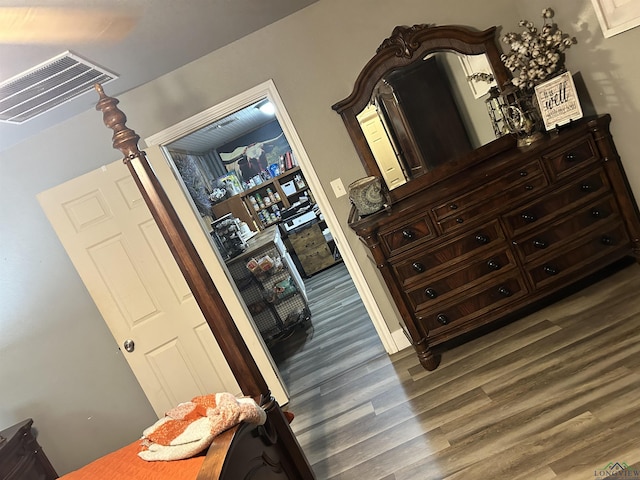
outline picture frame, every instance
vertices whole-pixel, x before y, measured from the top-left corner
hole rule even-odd
[[[627,0],[624,2],[613,0],[592,0],[592,4],[601,27],[604,37],[608,38],[638,26],[640,23],[640,0]]]
[[[551,130],[575,120],[582,118],[583,113],[571,73],[567,71],[548,80],[536,86],[534,89],[539,108],[543,119],[546,131]]]

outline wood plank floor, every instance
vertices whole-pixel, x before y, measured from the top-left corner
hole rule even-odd
[[[309,326],[296,329],[290,337],[274,345],[270,351],[278,367],[280,374],[292,397],[297,396],[338,375],[368,362],[375,357],[386,354],[346,268],[343,263],[339,263],[305,280],[305,287],[307,292],[311,314],[311,322]]]
[[[319,479],[406,480],[550,479],[577,480],[609,478],[604,470],[608,464],[617,462],[640,470],[640,266],[634,264],[570,297],[444,354],[440,368],[430,373],[420,367],[411,348],[390,357],[355,338],[353,350],[346,345],[326,355],[333,364],[352,358],[358,360],[340,372],[337,368],[314,379],[315,364],[296,366],[293,359],[287,366],[291,376],[303,379],[287,407],[297,415],[292,426]],[[339,323],[345,309],[326,307]],[[630,471],[610,478],[640,479]],[[349,327],[335,332],[342,337],[349,336]],[[313,338],[321,337],[318,324]]]

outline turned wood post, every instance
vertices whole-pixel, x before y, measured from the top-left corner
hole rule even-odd
[[[123,161],[127,166],[198,304],[209,327],[217,341],[244,395],[258,398],[267,412],[269,421],[277,432],[277,442],[281,444],[282,462],[291,479],[315,479],[314,474],[302,450],[288,424],[278,404],[272,396],[268,386],[212,279],[168,197],[151,167],[144,152],[138,149],[139,136],[131,129],[126,126],[126,115],[116,106],[120,101],[105,94],[101,85],[97,84],[96,89],[100,97],[95,109],[102,111],[104,124],[113,131],[113,147],[124,155]]]

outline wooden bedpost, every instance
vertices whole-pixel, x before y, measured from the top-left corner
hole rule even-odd
[[[282,467],[290,480],[316,479],[314,474],[278,403],[272,396],[268,386],[207,270],[170,201],[146,158],[146,154],[138,148],[139,135],[126,126],[126,115],[116,106],[120,101],[105,94],[101,85],[97,83],[95,87],[100,97],[95,109],[102,111],[104,124],[113,131],[113,147],[123,153],[123,158],[175,259],[227,361],[244,395],[250,396],[260,400],[268,415],[268,425],[273,433],[268,435],[270,443],[274,441],[281,446],[278,450]]]

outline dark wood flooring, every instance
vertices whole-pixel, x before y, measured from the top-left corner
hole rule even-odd
[[[375,340],[361,338],[363,326],[353,327],[347,319],[350,306],[333,302],[321,308],[327,315],[326,324],[315,316],[312,337],[303,343],[284,368],[293,388],[289,409],[296,414],[293,428],[319,480],[355,479],[360,480],[414,480],[547,479],[582,480],[611,478],[640,479],[632,470],[613,476],[605,472],[608,465],[617,464],[640,468],[640,265],[633,265],[570,297],[475,340],[444,353],[441,366],[431,373],[421,368],[411,348],[389,357]]]

